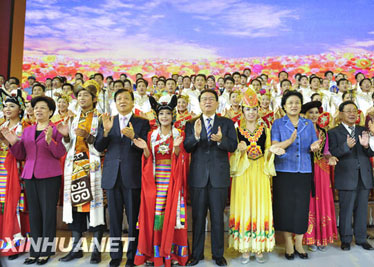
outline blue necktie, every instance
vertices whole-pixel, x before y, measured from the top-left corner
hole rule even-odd
[[[211,124],[212,118],[207,118],[207,135],[208,141],[210,141],[210,137],[212,133],[212,126]]]

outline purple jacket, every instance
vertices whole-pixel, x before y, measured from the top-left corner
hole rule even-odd
[[[30,179],[34,176],[39,179],[48,178],[62,175],[62,170],[60,162],[60,158],[67,152],[62,142],[63,137],[57,130],[53,123],[49,124],[53,127],[52,140],[49,145],[45,140],[45,135],[43,131],[35,141],[36,125],[30,126],[24,129],[21,139],[10,148],[11,153],[19,160],[25,160],[25,165],[21,177],[25,179]]]

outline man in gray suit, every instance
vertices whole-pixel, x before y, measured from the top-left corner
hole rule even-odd
[[[237,147],[237,138],[235,128],[233,122],[229,119],[216,115],[216,110],[218,106],[218,98],[217,93],[213,90],[203,90],[199,97],[200,107],[203,113],[201,116],[191,121],[186,124],[186,134],[184,145],[187,152],[191,153],[191,160],[189,177],[190,195],[192,207],[193,231],[192,255],[187,264],[189,267],[195,265],[204,258],[205,222],[208,207],[209,207],[212,226],[211,236],[212,250],[212,255],[217,265],[222,266],[228,265],[223,256],[224,248],[224,233],[223,216],[228,194],[228,190],[230,183],[230,168],[228,156],[228,152],[234,152]]]
[[[328,132],[329,142],[329,146],[331,154],[339,159],[335,169],[335,188],[339,190],[339,229],[341,241],[341,250],[350,250],[350,244],[352,240],[353,233],[352,228],[352,216],[353,218],[353,227],[356,244],[361,246],[367,250],[373,250],[373,247],[366,241],[368,200],[370,188],[373,188],[373,180],[372,167],[369,158],[374,156],[374,153],[371,147],[374,143],[373,137],[369,137],[369,134],[364,127],[355,125],[357,118],[357,107],[355,103],[351,101],[346,101],[339,106],[340,116],[342,123]]]

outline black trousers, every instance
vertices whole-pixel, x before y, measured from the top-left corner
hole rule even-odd
[[[39,239],[39,248],[34,248],[32,243],[30,249],[30,257],[37,257],[50,256],[55,254],[55,248],[54,239],[56,236],[56,226],[57,204],[61,182],[61,176],[58,177],[39,179],[34,178],[30,179],[25,179],[25,187],[29,210],[30,234],[32,240],[34,244],[38,244]]]
[[[355,241],[357,243],[362,243],[367,242],[367,226],[368,206],[368,202],[369,194],[370,190],[365,188],[361,180],[361,176],[359,176],[358,186],[356,190],[339,190],[339,229],[340,237],[342,242],[350,243],[352,241],[353,231],[354,229]],[[352,217],[353,219],[353,230],[352,227]]]
[[[72,214],[73,220],[73,222],[69,224],[68,225],[69,230],[78,232],[82,233],[87,231],[88,230],[89,232],[104,231],[105,229],[105,225],[99,225],[94,227],[90,227],[89,224],[90,213],[88,212],[78,212],[74,210],[73,210]]]
[[[127,253],[127,259],[134,260],[137,248],[138,240],[138,230],[136,229],[136,225],[138,218],[140,206],[140,201],[141,189],[131,189],[127,188],[123,185],[121,175],[119,170],[115,186],[111,189],[107,189],[107,196],[110,221],[110,238],[122,238],[122,232],[123,210],[125,210],[128,222],[128,237],[135,238],[135,241],[130,241]],[[110,255],[112,259],[122,259],[123,249],[122,242],[118,241],[112,240],[112,245]]]
[[[200,259],[204,257],[205,231],[206,219],[208,207],[210,212],[211,226],[211,246],[213,259],[223,257],[224,249],[224,210],[226,205],[228,194],[228,188],[213,188],[209,182],[205,188],[198,188],[190,187],[190,195],[192,207],[193,233],[192,258],[196,259]]]

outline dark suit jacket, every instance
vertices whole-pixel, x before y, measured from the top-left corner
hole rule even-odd
[[[358,135],[359,137],[366,128],[356,125],[355,128],[356,145],[350,149],[347,144],[347,135],[349,134],[344,125],[340,124],[340,125],[328,131],[329,145],[329,149],[331,154],[339,159],[339,161],[335,168],[335,188],[342,190],[355,190],[358,184],[359,174],[358,170],[360,170],[362,181],[366,189],[373,188],[373,178],[372,169],[369,157],[374,156],[374,152],[370,148],[366,149],[359,143]]]
[[[192,120],[187,122],[185,130],[186,136],[184,142],[184,146],[187,152],[191,153],[191,160],[189,176],[189,186],[200,188],[207,186],[209,178],[212,186],[218,188],[229,187],[230,183],[230,167],[228,155],[228,152],[234,152],[238,146],[236,131],[233,122],[229,119],[215,115],[212,133],[217,133],[219,125],[221,127],[222,135],[223,135],[221,143],[218,146],[217,142],[212,141],[208,141],[206,130],[202,115],[201,116]],[[197,119],[200,119],[202,124],[202,129],[199,142],[195,137],[194,130],[194,124]]]
[[[121,137],[119,121],[119,117],[118,115],[114,117],[113,126],[107,137],[102,136],[104,132],[102,124],[100,125],[94,146],[100,153],[107,149],[103,166],[102,183],[102,189],[112,189],[114,186],[118,175],[119,167],[121,173],[122,183],[126,188],[135,189],[141,187],[141,164],[143,151],[135,146],[130,139],[125,136]],[[139,137],[146,141],[147,141],[147,135],[150,128],[148,120],[133,115],[130,119],[135,132],[135,137]]]

